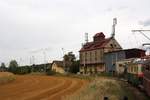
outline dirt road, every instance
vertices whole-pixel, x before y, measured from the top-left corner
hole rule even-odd
[[[16,76],[16,80],[11,83],[5,84],[0,86],[0,100],[61,100],[62,96],[68,95],[73,93],[80,89],[85,83],[86,85],[86,81],[74,78],[57,77],[47,76],[36,76],[28,75],[25,75],[21,76]]]

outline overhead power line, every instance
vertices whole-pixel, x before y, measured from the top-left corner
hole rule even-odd
[[[147,35],[144,35],[146,34],[142,32],[148,32],[149,31],[150,33],[150,30],[132,30],[132,32],[138,32],[142,34],[143,36],[149,40],[150,40],[150,36],[149,38]]]

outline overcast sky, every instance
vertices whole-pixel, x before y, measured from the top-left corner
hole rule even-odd
[[[118,21],[116,28],[116,38],[123,48],[130,48],[141,47],[142,43],[149,42],[145,37],[138,33],[132,33],[131,30],[136,29],[150,29],[150,0],[0,0],[0,63],[4,62],[8,65],[9,61],[13,59],[17,60],[19,64],[23,65],[27,64],[38,63],[43,63],[45,58],[47,63],[53,60],[62,59],[63,53],[62,48],[64,48],[64,52],[72,51],[78,56],[78,51],[80,50],[81,46],[85,39],[84,34],[85,32],[89,33],[89,40],[91,41],[94,34],[98,32],[104,32],[107,37],[111,36],[112,26],[112,20],[115,16]],[[150,36],[150,32],[147,32],[146,35]],[[45,54],[43,53],[45,50]]]

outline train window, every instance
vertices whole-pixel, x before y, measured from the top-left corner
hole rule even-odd
[[[134,67],[134,72],[137,72],[137,67]]]
[[[136,72],[136,67],[133,67],[133,72]]]
[[[138,72],[138,67],[134,67],[134,72]]]
[[[142,65],[141,69],[142,73],[144,71],[144,67]]]
[[[133,67],[131,65],[131,72],[133,72]]]
[[[119,63],[119,67],[122,67],[124,65],[120,64]]]
[[[113,49],[113,44],[111,44],[110,45]]]
[[[146,70],[150,70],[150,67],[148,66],[145,67]]]

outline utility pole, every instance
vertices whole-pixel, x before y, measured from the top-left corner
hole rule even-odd
[[[30,58],[30,63],[31,65],[35,64],[35,58],[36,57],[32,56]]]
[[[65,60],[64,55],[65,57],[65,52],[64,48],[60,48],[62,49],[63,57],[62,55],[63,63],[64,69],[66,65],[64,58]]]
[[[64,47],[63,49],[62,47],[63,57],[65,54]]]
[[[48,51],[52,49],[48,47],[49,48],[43,48],[32,51],[30,53],[34,54],[38,53],[42,53],[43,55],[43,63],[47,63],[46,56],[47,58],[46,51]]]
[[[44,70],[46,73],[46,69],[47,65],[46,67],[47,60],[46,56],[47,58],[46,54],[46,50],[47,51],[52,49],[49,47],[47,48],[43,48],[32,51],[29,53],[35,53],[33,54],[38,53],[42,53],[43,54],[43,58]],[[35,59],[33,55],[33,60],[32,58],[33,61],[33,65],[35,62],[34,61]]]

